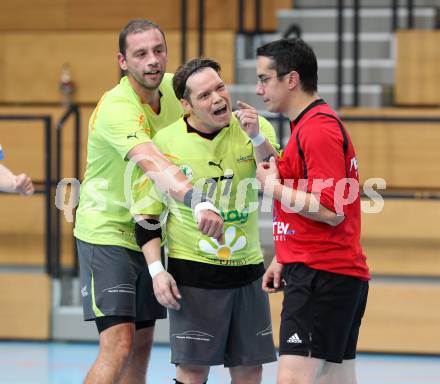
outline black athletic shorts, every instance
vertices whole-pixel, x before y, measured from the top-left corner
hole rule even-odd
[[[312,269],[301,263],[294,263],[285,265],[284,272],[284,278],[286,282],[281,318],[279,354],[309,356],[336,363],[355,358],[359,329],[366,305],[368,293],[368,282],[349,276]]]
[[[154,295],[151,279],[143,253],[134,251],[120,246],[91,244],[77,239],[77,246],[80,268],[81,291],[84,315],[84,320],[93,320],[99,317],[110,316],[132,317],[136,322],[140,322],[166,318],[166,308],[159,304]]]

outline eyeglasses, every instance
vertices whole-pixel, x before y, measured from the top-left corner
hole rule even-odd
[[[269,80],[276,77],[281,78],[290,73],[291,72],[286,72],[288,73],[279,74],[271,76],[266,76],[258,77],[257,80],[257,85],[259,85],[264,88],[265,88]]]

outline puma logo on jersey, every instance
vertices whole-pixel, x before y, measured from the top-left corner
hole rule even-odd
[[[224,171],[222,167],[221,166],[222,161],[221,159],[219,163],[212,162],[214,161],[210,161],[209,160],[208,165],[218,167],[222,172]]]

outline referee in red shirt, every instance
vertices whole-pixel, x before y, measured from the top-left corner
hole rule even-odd
[[[263,290],[273,293],[285,283],[280,335],[278,384],[337,384],[351,384],[356,382],[355,362],[358,333],[366,305],[370,275],[360,243],[360,203],[357,160],[352,142],[336,113],[317,95],[317,61],[313,50],[298,37],[269,43],[257,49],[257,94],[262,97],[268,111],[286,114],[291,122],[291,135],[282,157],[259,165],[257,176],[266,194],[272,194],[275,201],[273,231],[276,255],[263,277]]]

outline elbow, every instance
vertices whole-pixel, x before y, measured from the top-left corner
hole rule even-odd
[[[342,223],[345,219],[345,215],[340,215],[333,213],[326,221],[327,224],[331,226],[335,227]]]

